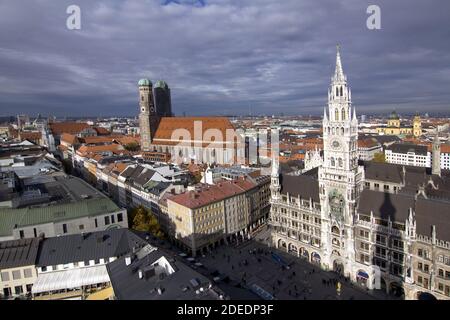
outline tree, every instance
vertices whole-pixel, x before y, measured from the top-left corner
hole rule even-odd
[[[136,142],[131,142],[127,144],[124,147],[127,151],[131,151],[132,152],[141,150],[140,149],[140,145]]]
[[[376,153],[374,156],[373,161],[375,162],[384,163],[386,162],[385,155],[383,152],[379,152],[381,153]]]
[[[155,237],[162,238],[164,237],[164,233],[162,231],[158,221],[154,214],[149,210],[143,206],[139,206],[131,211],[130,217],[132,229],[139,231],[148,232],[155,236]]]
[[[202,179],[202,175],[201,172],[197,171],[199,172],[197,172],[193,174],[192,173],[194,184],[196,184],[200,183]]]

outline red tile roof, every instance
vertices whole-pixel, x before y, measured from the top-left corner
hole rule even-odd
[[[108,135],[110,134],[110,130],[109,132],[106,128],[100,127],[94,127],[93,129],[96,131],[98,135]]]
[[[79,143],[78,139],[75,135],[67,133],[63,133],[61,136],[60,140],[63,141],[68,144],[72,145],[76,143]]]
[[[448,144],[442,144],[441,147],[441,153],[450,153],[450,145]]]
[[[42,135],[40,132],[22,131],[23,132],[19,132],[19,136],[21,140],[31,140],[29,141],[37,140],[41,139]]]
[[[236,195],[241,194],[256,187],[254,183],[247,179],[239,179],[237,180],[220,182],[215,185],[202,185],[195,191],[188,191],[184,193],[170,197],[168,200],[189,208],[192,209],[200,208],[209,204],[217,202]]]
[[[121,145],[117,144],[108,144],[106,145],[90,146],[84,145],[79,148],[77,152],[79,154],[83,156],[85,156],[88,154],[92,153],[92,154],[105,152],[109,152],[118,153],[119,151],[123,153],[127,153]]]
[[[365,139],[359,139],[358,142],[358,147],[361,148],[369,148],[374,147],[378,145],[380,145],[379,144],[376,139],[372,138],[369,138]]]
[[[55,122],[49,124],[49,127],[52,133],[56,135],[60,135],[64,133],[77,134],[78,134],[82,131],[90,127],[90,125],[86,123],[70,122]]]
[[[172,141],[172,136],[177,129],[184,129],[188,131],[190,135],[189,140],[194,140],[194,128],[195,122],[201,122],[202,136],[202,140],[206,131],[210,129],[214,129],[219,130],[222,136],[220,140],[225,141],[227,129],[235,130],[228,118],[222,117],[162,117],[154,137],[153,142],[154,144],[165,145],[177,144],[182,141],[184,137],[177,137]],[[209,140],[215,141],[214,136]]]

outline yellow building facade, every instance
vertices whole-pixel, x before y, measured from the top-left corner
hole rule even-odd
[[[393,111],[390,116],[386,127],[381,127],[377,128],[378,135],[413,135],[414,137],[418,137],[422,135],[422,127],[420,115],[416,114],[414,117],[412,126],[402,126],[400,119],[397,113]]]

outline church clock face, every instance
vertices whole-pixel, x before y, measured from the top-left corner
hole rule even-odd
[[[339,140],[335,139],[331,141],[330,145],[332,149],[337,150],[341,148],[341,144]]]

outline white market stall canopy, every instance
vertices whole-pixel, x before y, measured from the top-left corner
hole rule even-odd
[[[111,282],[105,265],[100,265],[98,266],[85,267],[45,273],[39,274],[37,279],[32,288],[32,293],[36,294],[44,292],[49,292],[59,290],[79,288],[83,286],[93,285],[102,283]]]

